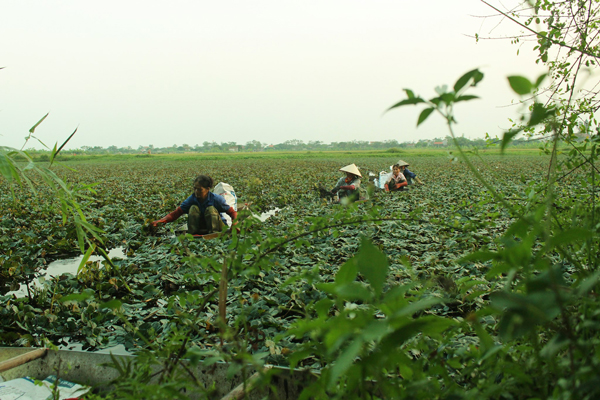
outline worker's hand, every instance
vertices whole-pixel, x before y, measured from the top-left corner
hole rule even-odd
[[[166,223],[166,221],[163,217],[163,219],[160,219],[152,222],[152,224],[155,228],[156,226],[157,228],[158,224],[162,224]]]
[[[388,192],[390,191],[389,188],[388,184],[385,184],[384,187],[385,191]]]

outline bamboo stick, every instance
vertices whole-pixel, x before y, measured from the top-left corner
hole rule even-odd
[[[222,331],[223,333],[225,327],[227,323],[226,311],[227,295],[227,288],[228,284],[227,279],[228,271],[226,258],[223,262],[222,272],[219,284],[219,298],[218,302],[219,316],[223,324]]]
[[[12,358],[11,359],[0,362],[0,372],[4,372],[13,368],[19,366],[36,359],[44,356],[47,352],[48,348],[40,348]]]
[[[256,372],[248,378],[245,382],[243,382],[223,397],[222,396],[221,400],[240,400],[244,398],[246,394],[255,389],[255,385],[260,378],[261,372]],[[262,373],[266,372],[273,367],[271,366],[264,366]]]

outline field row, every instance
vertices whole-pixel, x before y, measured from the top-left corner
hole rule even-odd
[[[227,307],[228,324],[243,332],[253,352],[268,351],[271,363],[288,364],[285,355],[295,349],[300,342],[291,336],[275,344],[275,338],[283,333],[314,304],[328,296],[318,285],[334,281],[340,266],[356,255],[363,238],[368,238],[386,257],[389,268],[385,287],[418,282],[414,290],[442,296],[451,300],[427,312],[462,319],[478,308],[498,282],[484,278],[491,265],[458,261],[462,256],[477,249],[496,246],[493,241],[503,233],[512,218],[473,177],[466,165],[441,157],[407,160],[425,184],[400,193],[372,192],[370,201],[350,207],[332,204],[319,198],[316,186],[332,187],[339,176],[338,168],[352,161],[358,165],[364,176],[388,169],[397,157],[329,159],[234,159],[227,160],[76,164],[76,171],[61,171],[68,183],[98,182],[94,193],[83,201],[88,219],[106,232],[102,235],[106,248],[123,247],[128,257],[107,262],[90,262],[78,276],[65,275],[46,282],[44,288],[24,298],[0,297],[1,330],[0,345],[39,345],[43,337],[58,345],[67,339],[93,349],[122,344],[130,350],[150,345],[141,336],[156,344],[166,340],[183,323],[179,317],[194,312],[207,300],[203,310],[196,315],[201,325],[192,335],[192,342],[206,350],[219,343],[217,326],[218,306],[216,297],[206,298],[219,284],[223,262],[229,264],[229,283]],[[41,187],[36,195],[19,189],[15,205],[8,190],[2,190],[2,204],[0,273],[5,292],[17,282],[30,282],[51,260],[75,253],[75,232],[70,225],[63,226],[52,197]],[[152,233],[147,223],[175,209],[191,192],[193,178],[201,173],[232,184],[241,203],[249,203],[255,213],[277,208],[278,212],[263,223],[250,217],[240,226],[242,232],[207,242],[176,237],[172,231],[177,222]],[[487,157],[473,162],[482,174],[508,201],[521,202],[527,199],[527,183],[544,175],[547,160],[543,157]],[[121,302],[120,314],[103,306],[116,298]],[[59,301],[70,294],[70,301]]]

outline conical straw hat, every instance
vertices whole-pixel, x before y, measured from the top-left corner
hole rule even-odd
[[[344,172],[348,172],[360,177],[362,177],[361,173],[360,172],[355,164],[351,164],[340,168],[340,171]]]
[[[406,162],[402,160],[400,160],[396,163],[400,166],[408,166],[411,165]]]

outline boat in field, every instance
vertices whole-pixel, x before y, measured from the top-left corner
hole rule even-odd
[[[136,355],[114,355],[79,351],[42,349],[0,347],[0,387],[5,382],[25,377],[41,380],[53,375],[63,380],[91,387],[96,392],[109,392],[111,383],[119,378],[119,371],[109,366],[116,359],[120,364],[131,363],[135,369]],[[251,369],[247,370],[245,382],[241,373],[228,377],[228,363],[219,363],[205,366],[201,363],[193,367],[187,360],[182,360],[181,372],[193,375],[202,386],[215,389],[211,392],[211,398],[224,400],[239,399],[261,399],[286,400],[297,399],[304,386],[314,381],[314,375],[307,371],[292,371],[286,367],[267,366],[260,372],[273,374],[267,387],[255,384],[261,379],[261,373]],[[186,394],[191,399],[207,398],[201,389],[194,393],[195,385],[190,384],[190,389]]]

